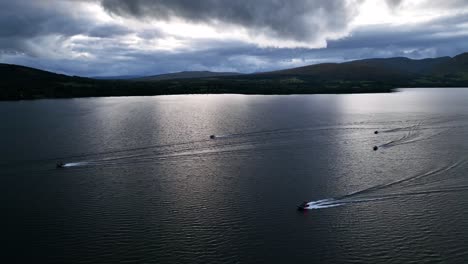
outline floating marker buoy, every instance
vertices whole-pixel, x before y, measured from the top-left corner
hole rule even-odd
[[[373,149],[375,151],[379,150],[378,149],[378,146],[374,146]]]

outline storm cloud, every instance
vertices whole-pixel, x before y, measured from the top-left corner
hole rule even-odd
[[[254,1],[248,0],[206,0],[202,1],[182,0],[136,0],[132,1],[124,0],[103,0],[102,5],[105,9],[114,14],[139,18],[143,17],[158,20],[168,20],[181,19],[189,22],[210,24],[214,25],[223,24],[239,26],[248,31],[252,36],[259,35],[267,37],[284,39],[298,42],[305,46],[324,46],[329,38],[335,39],[347,34],[349,23],[357,13],[361,0],[297,0],[293,1],[259,0]]]
[[[451,56],[468,51],[468,1],[454,0],[439,1],[419,0],[378,0],[380,11],[393,19],[387,22],[378,20],[380,14],[364,14],[361,6],[377,0],[332,0],[328,1],[308,0],[285,1],[271,0],[247,1],[206,0],[202,1],[170,0],[43,0],[39,1],[21,0],[0,0],[0,63],[20,64],[66,74],[87,76],[146,75],[189,70],[236,71],[245,73],[274,70],[325,62],[337,62],[374,57],[404,56],[414,58]],[[356,24],[355,19],[361,15],[371,20],[363,24]],[[411,20],[423,13],[423,19]]]
[[[0,0],[1,5],[0,12],[0,53],[24,53],[33,56],[52,56],[51,49],[59,52],[70,38],[74,36],[84,35],[92,37],[111,37],[117,35],[129,34],[131,31],[124,27],[118,25],[99,22],[95,21],[92,15],[80,9],[77,5],[80,1],[70,1],[44,0],[40,1],[20,0],[11,1],[7,0]]]

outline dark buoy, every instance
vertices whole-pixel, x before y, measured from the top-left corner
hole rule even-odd
[[[378,146],[374,146],[373,149],[375,151],[379,150],[378,149]]]
[[[214,135],[210,135],[210,139],[215,139],[217,137]]]
[[[374,134],[379,134],[379,131],[375,131]]]

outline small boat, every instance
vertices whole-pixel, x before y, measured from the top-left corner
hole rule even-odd
[[[379,131],[374,131],[374,134],[379,134]]]
[[[65,168],[65,163],[61,162],[60,162],[56,164],[56,168]]]
[[[373,149],[375,151],[379,150],[378,149],[378,146],[374,146]]]
[[[210,135],[210,139],[215,139],[217,137],[214,135]]]
[[[298,207],[297,210],[302,211],[307,210],[309,206],[307,202],[303,202],[303,203],[297,206]]]

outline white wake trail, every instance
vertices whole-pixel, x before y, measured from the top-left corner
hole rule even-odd
[[[84,166],[89,164],[89,162],[70,162],[72,163],[67,163],[62,166],[68,168],[70,167],[73,167]]]

